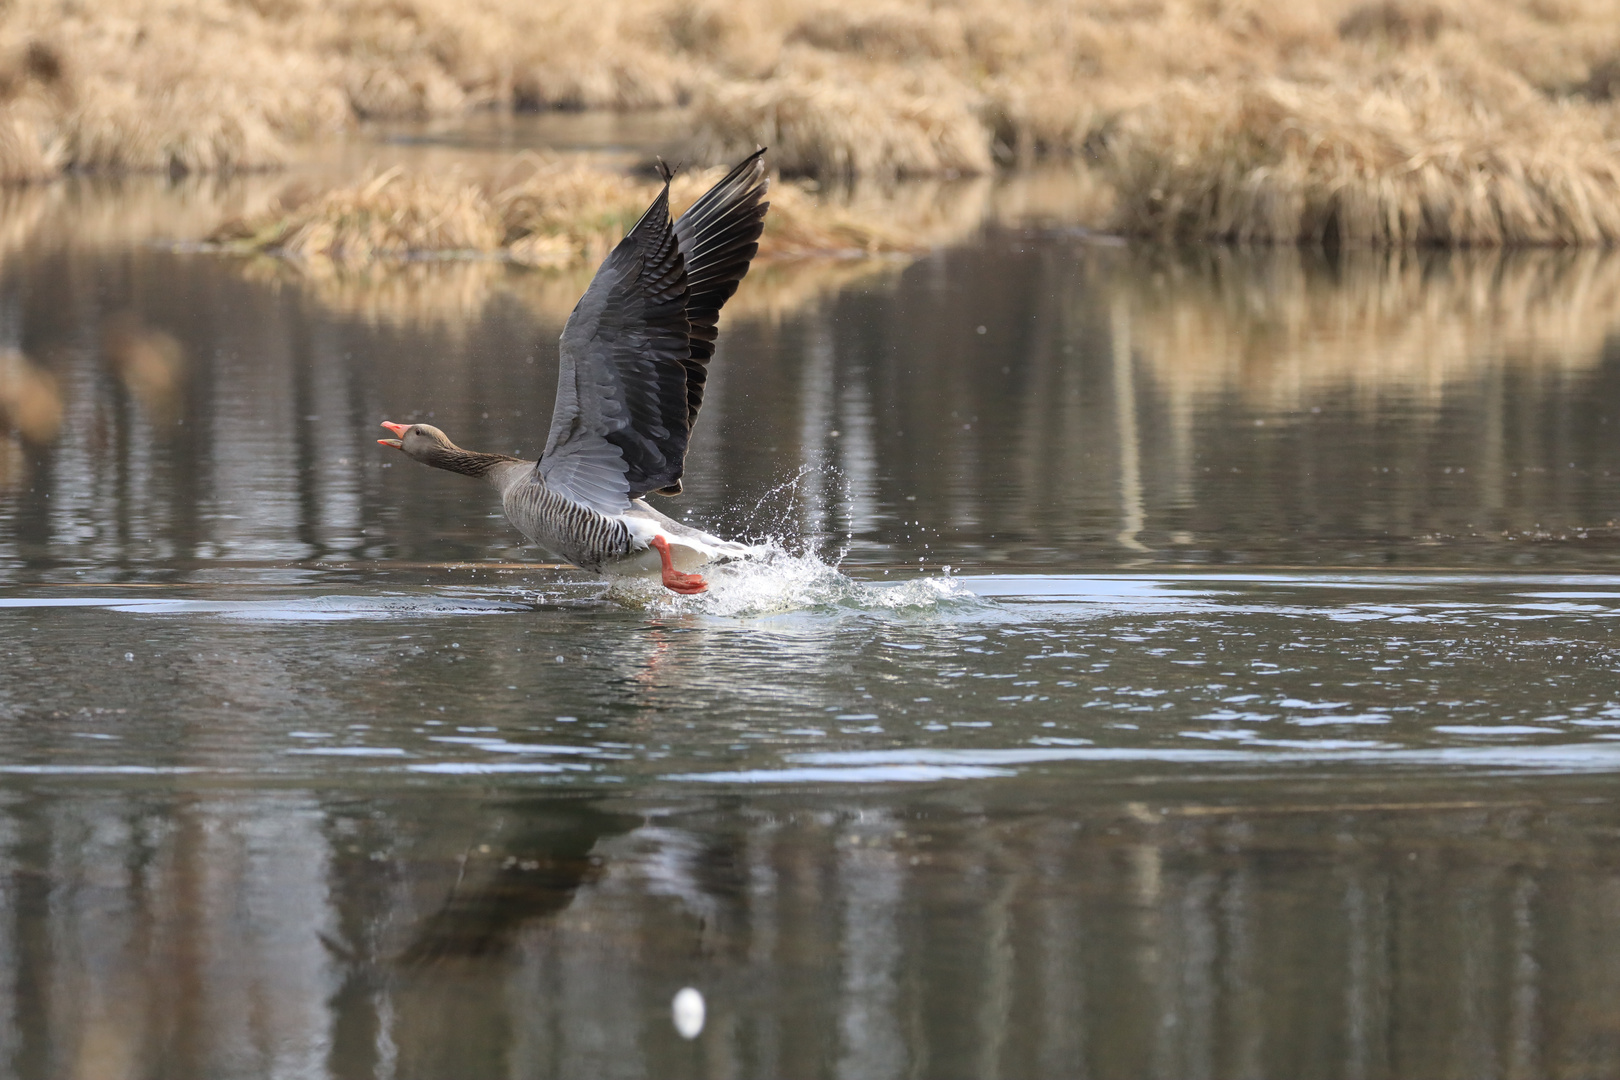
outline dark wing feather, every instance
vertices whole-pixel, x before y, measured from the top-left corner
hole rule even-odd
[[[688,424],[694,424],[703,399],[707,363],[713,355],[720,309],[735,292],[755,256],[769,203],[763,201],[769,187],[762,160],[765,150],[761,149],[736,167],[677,219],[674,227],[687,268],[688,286],[687,316],[690,324],[691,351],[686,363],[687,373]]]
[[[602,265],[565,326],[561,338],[558,392],[547,446],[538,467],[548,487],[605,513],[620,514],[629,500],[680,482],[689,431],[687,411],[688,289],[684,262],[668,212],[668,184]]]
[[[620,513],[628,500],[648,493],[679,494],[691,427],[702,404],[707,361],[712,358],[720,308],[735,292],[757,250],[768,203],[762,200],[768,189],[760,150],[735,168],[672,224],[668,212],[668,170],[663,192],[603,264],[563,328],[558,390],[549,439],[538,468],[547,486],[606,513]]]

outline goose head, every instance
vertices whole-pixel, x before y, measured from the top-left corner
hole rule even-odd
[[[381,425],[392,432],[397,437],[377,440],[379,444],[399,449],[410,457],[427,464],[436,464],[460,449],[448,437],[443,431],[431,425],[423,424],[404,425],[385,421]]]
[[[520,461],[519,459],[496,454],[480,453],[466,450],[453,443],[444,432],[434,426],[425,424],[404,425],[384,421],[382,425],[398,437],[377,440],[379,444],[396,448],[416,460],[430,466],[478,478],[498,479],[504,472],[496,467]]]

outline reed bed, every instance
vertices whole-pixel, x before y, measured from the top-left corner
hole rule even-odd
[[[327,191],[283,212],[278,204],[256,219],[239,219],[214,234],[217,239],[234,241],[238,247],[300,257],[318,256],[345,262],[362,262],[378,257],[430,253],[475,254],[497,250],[505,232],[496,208],[480,188],[454,177],[412,176],[395,167],[355,184]]]
[[[329,309],[378,325],[431,328],[455,336],[478,321],[489,302],[511,300],[559,324],[568,316],[601,261],[656,196],[658,184],[572,162],[529,156],[504,172],[483,177],[420,177],[394,167],[337,189],[311,194],[294,183],[286,194],[218,227],[210,239],[224,249],[248,256],[240,265],[249,278],[279,287],[295,288]],[[963,239],[997,211],[997,194],[987,178],[952,182],[915,182],[893,190],[862,188],[827,198],[778,177],[770,192],[771,212],[747,286],[727,303],[727,319],[781,320],[856,282],[894,275],[922,250]],[[672,185],[671,205],[677,215],[724,175],[723,167],[678,174]],[[1021,209],[1031,200],[1022,186],[1011,201]]]
[[[382,257],[499,257],[530,265],[557,269],[596,266],[642,213],[658,191],[657,184],[575,162],[549,160],[529,155],[516,168],[482,178],[414,175],[399,166],[316,195],[295,191],[254,215],[227,221],[209,239],[231,250],[356,264]],[[869,256],[913,253],[960,239],[979,225],[986,212],[988,183],[909,185],[899,198],[867,191],[857,198],[822,197],[778,177],[770,193],[772,206],[758,256],[763,260],[815,256]],[[679,173],[671,188],[671,207],[677,215],[724,175],[723,167]]]
[[[1485,112],[1471,104],[1480,98],[1466,79],[1447,80],[1420,68],[1398,68],[1362,82],[1308,88],[1274,79],[1256,80],[1216,99],[1189,82],[1122,122],[1114,164],[1121,205],[1115,228],[1170,239],[1192,238],[1271,243],[1303,240],[1361,246],[1611,245],[1620,240],[1620,156],[1611,119],[1581,108],[1548,109],[1532,92],[1501,96],[1498,108]]]
[[[1100,0],[1077,5],[1029,0],[788,0],[606,0],[589,6],[554,0],[108,0],[88,8],[75,0],[15,0],[0,9],[0,181],[27,180],[65,169],[223,171],[269,167],[288,160],[300,142],[374,118],[458,116],[470,109],[689,106],[696,159],[713,165],[764,143],[784,170],[824,178],[970,175],[1048,155],[1086,155],[1117,190],[1113,228],[1159,236],[1384,245],[1609,244],[1620,234],[1620,23],[1611,0]]]

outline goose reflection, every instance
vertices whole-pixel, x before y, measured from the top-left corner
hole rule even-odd
[[[579,888],[597,881],[606,871],[606,860],[595,851],[602,840],[632,830],[641,820],[563,801],[546,800],[515,805],[502,817],[510,824],[467,848],[456,862],[455,877],[439,908],[419,922],[395,960],[406,967],[418,968],[456,960],[493,960],[505,955],[524,929],[566,910]]]

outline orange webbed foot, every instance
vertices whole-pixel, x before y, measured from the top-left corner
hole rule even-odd
[[[662,564],[662,582],[665,587],[679,594],[692,595],[707,591],[707,582],[701,575],[679,571],[673,565],[667,540],[661,536],[654,536],[650,542],[650,546],[659,553]]]
[[[702,576],[675,571],[673,575],[664,575],[663,584],[672,591],[685,595],[691,595],[706,592],[708,588],[706,581]]]

